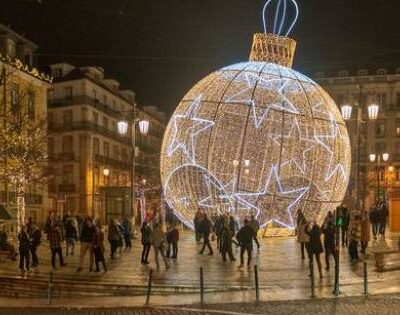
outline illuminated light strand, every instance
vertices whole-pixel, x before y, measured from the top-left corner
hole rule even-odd
[[[284,36],[288,36],[291,32],[296,24],[298,20],[299,14],[299,8],[297,2],[294,0],[279,0],[276,10],[275,15],[273,30],[273,34],[282,35],[282,31],[287,18],[287,1],[291,1],[294,7],[294,18],[292,22],[289,26],[287,31],[285,32]],[[263,23],[264,31],[266,35],[268,33],[266,13],[267,13],[267,9],[273,0],[268,0],[265,4],[262,11]],[[279,19],[279,14],[281,10],[283,4],[283,14]],[[279,29],[276,27],[279,23]]]

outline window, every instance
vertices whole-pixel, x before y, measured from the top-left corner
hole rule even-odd
[[[104,116],[103,119],[103,127],[106,129],[108,129],[108,118]]]
[[[48,138],[48,155],[50,158],[51,160],[54,156],[54,138]]]
[[[16,57],[16,45],[15,41],[11,39],[7,39],[6,44],[6,55],[13,59]]]
[[[103,147],[103,153],[105,157],[109,157],[109,143],[105,141],[104,140]]]
[[[387,69],[382,68],[380,69],[377,70],[377,75],[387,75]]]
[[[400,181],[400,167],[396,167],[396,181]]]
[[[397,108],[400,108],[400,92],[397,92],[396,95],[396,104]]]
[[[48,112],[48,117],[47,119],[48,123],[48,127],[50,128],[54,127],[55,121],[54,117],[54,113],[52,112]]]
[[[96,126],[98,126],[99,122],[99,116],[97,112],[93,112],[93,121]]]
[[[123,161],[128,161],[128,153],[126,148],[122,148],[121,153],[121,157]]]
[[[395,127],[396,136],[400,136],[400,119],[396,119],[396,129]]]
[[[368,71],[366,69],[362,69],[360,70],[359,70],[357,74],[359,75],[357,76],[367,76],[368,75]]]
[[[47,92],[47,96],[48,100],[52,100],[54,96],[54,89],[50,88],[52,89],[48,89]]]
[[[99,186],[100,174],[99,169],[98,167],[94,167],[94,192],[97,193],[99,192]]]
[[[35,115],[35,92],[31,91],[28,94],[28,115],[30,119],[34,119]]]
[[[92,96],[95,102],[97,102],[98,101],[97,96],[97,92],[94,88],[92,91]]]
[[[63,165],[62,170],[62,180],[64,184],[71,184],[73,183],[73,179],[74,167],[72,164],[65,164],[67,165]]]
[[[349,76],[349,72],[347,71],[340,71],[338,74],[339,77],[348,77]]]
[[[381,105],[383,109],[385,109],[387,104],[387,94],[385,93],[379,93],[378,95],[377,93],[377,98],[378,104],[380,104]]]
[[[381,120],[377,122],[376,127],[376,136],[378,137],[382,137],[386,136],[386,122]]]
[[[93,138],[93,152],[95,155],[99,155],[100,153],[100,143],[98,138]]]
[[[15,83],[12,83],[11,86],[10,96],[11,100],[11,109],[12,113],[17,113],[19,110],[19,85]]]
[[[103,95],[103,104],[107,105],[107,95]]]
[[[343,95],[338,95],[337,100],[337,104],[340,106],[344,105],[345,101],[345,96]]]
[[[64,87],[64,95],[65,99],[70,100],[72,99],[73,95],[73,90],[72,86],[66,86],[68,87]]]
[[[128,177],[126,173],[122,173],[124,174],[121,174],[121,186],[127,186],[128,184]]]
[[[119,158],[119,147],[117,145],[113,145],[113,159],[118,160]]]
[[[386,153],[387,147],[386,148],[386,143],[381,142],[377,142],[375,145],[375,153],[378,154]]]
[[[62,147],[63,145],[63,153],[72,153],[73,151],[73,137],[71,136],[63,136]]]
[[[70,127],[72,126],[73,116],[73,110],[67,110],[63,111],[63,126],[66,127]]]
[[[115,110],[116,110],[116,103],[115,99],[113,99],[112,104],[112,109]]]
[[[395,150],[396,154],[400,154],[400,143],[398,140],[395,144]]]
[[[88,109],[86,107],[82,107],[81,110],[81,121],[86,122],[88,119],[87,120],[88,116]]]

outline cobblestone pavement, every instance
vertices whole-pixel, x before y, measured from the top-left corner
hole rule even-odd
[[[335,299],[284,301],[267,302],[257,305],[248,303],[234,304],[227,304],[209,305],[202,307],[198,305],[189,305],[185,307],[173,307],[141,308],[53,308],[36,308],[28,309],[0,308],[0,315],[50,315],[54,314],[61,315],[129,315],[133,314],[160,315],[181,315],[208,314],[212,315],[223,314],[229,315],[258,314],[285,315],[298,314],[316,314],[334,315],[332,314],[349,315],[359,314],[368,315],[378,315],[400,314],[400,295],[395,295],[384,295],[364,297],[351,297]]]
[[[215,250],[214,256],[198,255],[200,244],[196,244],[192,233],[184,233],[181,237],[178,260],[170,260],[171,267],[168,271],[162,266],[160,271],[154,273],[154,284],[165,285],[173,287],[184,286],[198,289],[199,283],[199,268],[204,267],[205,288],[232,289],[252,288],[254,284],[254,272],[253,268],[238,269],[238,262],[223,262],[215,247],[215,241],[213,245]],[[261,249],[259,253],[255,250],[253,256],[253,263],[259,266],[260,289],[268,292],[274,296],[266,296],[266,300],[285,299],[289,291],[291,295],[287,298],[306,298],[310,291],[310,281],[308,275],[308,265],[306,261],[301,261],[298,244],[294,238],[281,238],[277,239],[261,239]],[[123,252],[121,258],[108,262],[109,268],[108,273],[97,273],[89,272],[87,266],[82,273],[76,273],[78,262],[79,247],[75,250],[75,255],[66,258],[68,265],[64,268],[59,268],[56,272],[54,278],[58,280],[98,282],[105,284],[147,285],[149,268],[154,266],[153,251],[150,256],[151,266],[144,266],[140,264],[140,243],[135,239],[133,251]],[[341,285],[345,294],[362,293],[363,275],[362,263],[351,266],[348,260],[347,250],[341,249]],[[400,271],[395,271],[384,273],[378,273],[374,271],[374,264],[371,259],[368,264],[369,276],[369,285],[371,293],[387,293],[382,288],[386,286],[390,289],[390,293],[399,291],[399,287],[397,281],[400,277]],[[41,265],[28,276],[34,279],[48,280],[50,269],[50,256],[47,245],[42,244],[39,253]],[[324,279],[316,278],[316,290],[318,294],[324,290],[330,294],[334,276],[333,268],[329,271],[324,271]],[[0,276],[13,277],[19,277],[18,264],[14,262],[0,263]],[[395,234],[385,240],[375,242],[374,246],[396,247]],[[392,255],[390,263],[400,266],[399,257]],[[238,250],[235,255],[238,260]],[[374,292],[378,287],[380,291]]]

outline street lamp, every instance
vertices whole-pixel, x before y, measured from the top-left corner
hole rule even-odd
[[[342,116],[344,120],[349,120],[351,118],[352,110],[352,106],[348,105],[343,105],[342,107],[341,105],[341,110]]]
[[[147,135],[149,128],[149,121],[145,120],[140,120],[136,118],[137,113],[135,108],[133,111],[133,116],[131,121],[122,120],[117,123],[118,133],[123,136],[127,135],[128,131],[129,123],[131,126],[132,133],[131,154],[131,215],[133,220],[135,215],[135,211],[134,207],[135,203],[135,183],[134,185],[135,177],[135,159],[137,154],[136,151],[136,125],[139,124],[139,130],[142,135]]]
[[[103,171],[103,175],[107,177],[109,176],[109,172],[110,172],[108,168],[105,168]]]
[[[379,204],[380,200],[380,169],[381,157],[383,161],[386,162],[388,161],[390,156],[389,153],[384,153],[382,154],[370,154],[369,157],[371,163],[373,163],[377,160],[376,170],[377,176],[377,201]],[[390,166],[388,171],[392,171],[394,167]]]
[[[368,115],[369,119],[374,120],[376,120],[379,112],[379,106],[376,104],[372,104],[368,106]]]

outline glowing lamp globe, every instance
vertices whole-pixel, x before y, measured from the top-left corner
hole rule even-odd
[[[321,223],[328,212],[333,211],[341,204],[348,184],[351,158],[349,139],[345,123],[337,106],[330,96],[313,80],[290,68],[296,43],[289,38],[273,34],[255,34],[250,61],[225,67],[209,75],[194,86],[183,98],[170,120],[164,136],[161,154],[161,177],[166,201],[183,223],[192,229],[194,216],[199,209],[211,215],[222,213],[232,213],[242,221],[253,214],[264,227],[268,223],[294,230],[298,210],[302,210],[307,219]],[[272,45],[277,45],[278,49],[268,49]]]

